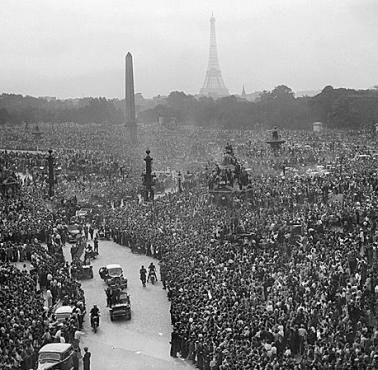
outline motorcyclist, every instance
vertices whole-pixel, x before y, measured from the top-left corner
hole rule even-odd
[[[99,270],[99,274],[101,278],[101,279],[105,279],[108,275],[108,271],[106,267],[101,267]]]
[[[147,271],[143,265],[142,266],[140,270],[140,279],[142,282],[143,287],[147,286],[146,285],[146,279]]]
[[[93,327],[94,325],[94,318],[97,317],[98,323],[99,326],[99,314],[100,312],[97,306],[98,305],[94,305],[92,309],[90,311],[91,326]]]
[[[152,261],[148,268],[149,270],[148,276],[148,280],[152,279],[151,278],[151,276],[154,276],[155,280],[156,281],[157,281],[156,268],[156,267],[153,263]]]

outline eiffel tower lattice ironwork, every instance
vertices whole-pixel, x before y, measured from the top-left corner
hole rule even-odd
[[[218,57],[216,40],[215,23],[215,17],[212,15],[210,19],[210,40],[209,57],[208,66],[205,79],[203,86],[200,91],[200,95],[210,96],[215,98],[229,95],[229,92],[224,83],[219,65]]]

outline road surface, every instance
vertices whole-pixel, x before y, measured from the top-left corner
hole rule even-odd
[[[96,303],[101,313],[99,329],[95,335],[90,327],[88,315],[84,324],[85,335],[81,339],[81,348],[87,346],[92,355],[91,362],[91,370],[145,370],[154,369],[158,370],[189,369],[194,368],[191,364],[181,359],[174,359],[169,356],[170,347],[169,343],[171,334],[170,305],[164,290],[160,281],[153,286],[149,283],[144,289],[139,279],[139,270],[142,264],[146,267],[152,262],[158,267],[158,261],[146,256],[132,254],[129,248],[118,245],[111,241],[99,241],[99,255],[93,262],[94,278],[89,280],[81,280],[82,286],[85,292],[87,311]],[[128,280],[128,290],[131,300],[132,317],[130,321],[122,320],[110,321],[109,311],[106,305],[105,285],[98,273],[99,268],[110,263],[117,263],[121,265]],[[65,255],[68,256],[69,246],[65,246]]]

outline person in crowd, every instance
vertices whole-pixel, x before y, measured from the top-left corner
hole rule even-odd
[[[96,236],[94,240],[94,252],[98,254],[98,250],[99,244],[97,236]],[[93,237],[92,238],[93,240]]]
[[[90,370],[91,354],[91,352],[89,352],[88,347],[84,347],[83,365],[83,369],[86,370]]]
[[[143,287],[146,287],[146,283],[147,271],[142,264],[140,271],[140,279],[142,283]]]

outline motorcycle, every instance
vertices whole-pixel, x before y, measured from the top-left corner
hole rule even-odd
[[[95,251],[91,249],[90,250],[88,249],[85,250],[85,255],[90,259],[94,259],[98,256],[98,252]]]
[[[154,285],[156,280],[156,276],[155,273],[151,273],[149,276],[149,279],[152,285]]]
[[[91,325],[94,332],[95,334],[97,331],[98,326],[99,328],[99,316],[98,314],[91,316]]]
[[[110,240],[111,234],[110,229],[101,227],[98,232],[98,238],[101,240]]]

